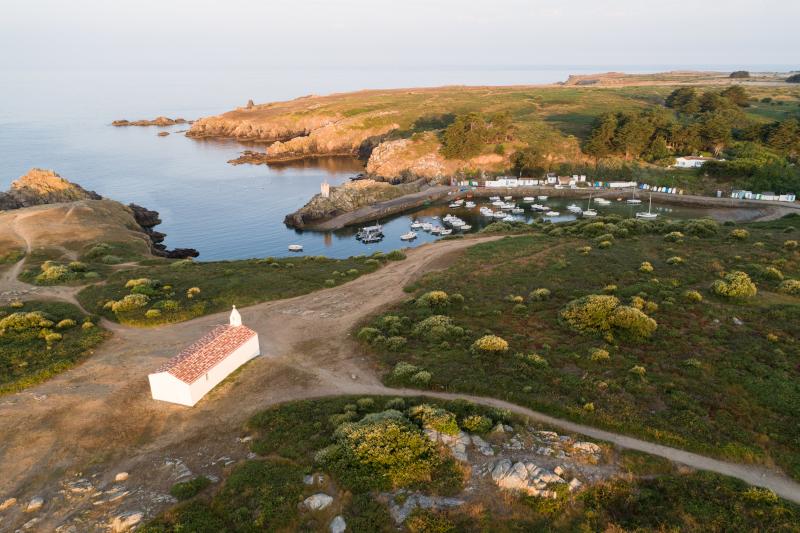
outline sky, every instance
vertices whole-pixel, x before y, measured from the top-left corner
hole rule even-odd
[[[231,67],[235,68],[393,66],[401,67],[474,66],[558,66],[659,65],[680,66],[722,65],[734,67],[785,66],[800,68],[800,35],[795,26],[800,17],[800,0],[785,0],[359,0],[0,0],[0,68],[62,69],[165,68]]]

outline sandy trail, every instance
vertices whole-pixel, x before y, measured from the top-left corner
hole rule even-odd
[[[142,469],[167,455],[194,453],[198,446],[230,448],[229,437],[241,434],[243,424],[253,413],[275,404],[291,400],[347,394],[421,395],[420,391],[391,389],[381,385],[372,362],[348,336],[355,324],[407,296],[401,288],[425,272],[448,265],[464,248],[498,237],[442,241],[410,250],[406,261],[392,262],[375,272],[341,286],[290,299],[256,305],[241,310],[245,323],[259,333],[263,356],[250,362],[243,370],[217,388],[192,409],[150,400],[147,374],[210,328],[227,320],[227,312],[165,327],[143,330],[116,326],[114,334],[86,363],[49,381],[21,393],[0,398],[0,500],[12,495],[18,498],[56,492],[65,474],[100,464],[107,472]],[[662,457],[700,469],[721,473],[769,488],[785,498],[800,503],[800,485],[780,473],[763,467],[729,463],[555,418],[496,399],[457,394],[425,392],[431,397],[468,399],[483,404],[502,407],[556,427]],[[49,512],[54,516],[65,511],[55,509]]]

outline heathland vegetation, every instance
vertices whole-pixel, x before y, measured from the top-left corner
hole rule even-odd
[[[506,413],[464,402],[440,402],[419,398],[343,397],[283,404],[254,415],[247,427],[254,435],[251,447],[257,458],[239,464],[220,487],[211,487],[204,477],[176,485],[172,492],[186,501],[165,512],[140,530],[149,533],[177,532],[326,531],[335,513],[342,517],[349,532],[387,532],[401,530],[410,532],[535,531],[697,530],[700,523],[704,531],[791,531],[800,517],[800,510],[771,493],[724,477],[703,473],[680,474],[670,464],[635,453],[621,453],[619,475],[592,485],[578,492],[559,491],[553,500],[503,492],[491,485],[468,493],[462,491],[470,473],[456,462],[445,447],[427,438],[422,430],[434,430],[444,435],[467,431],[493,441],[490,431],[498,421],[524,428],[525,422]],[[387,499],[401,505],[416,492],[430,497],[454,495],[467,500],[447,511],[415,509],[400,528],[394,526]],[[333,502],[321,510],[311,509],[302,502],[322,489]]]
[[[401,260],[406,256],[396,251],[388,254],[376,253],[369,257],[363,256],[340,260],[319,256],[307,256],[296,258],[272,258],[232,261],[198,262],[188,259],[174,261],[154,260],[135,268],[116,271],[109,276],[105,282],[88,286],[79,293],[78,297],[84,307],[111,320],[134,326],[151,326],[182,321],[227,309],[232,305],[245,306],[266,301],[292,297],[346,282],[377,269],[388,260]]]
[[[18,391],[47,379],[74,366],[92,353],[92,349],[106,338],[106,332],[94,322],[92,318],[83,314],[74,306],[66,303],[30,301],[26,302],[14,301],[8,306],[0,307],[0,394]]]
[[[795,478],[800,478],[800,456],[797,452],[799,407],[800,327],[798,216],[740,226],[704,220],[681,221],[645,221],[612,217],[529,228],[528,233],[473,247],[450,269],[429,274],[408,288],[410,299],[363,325],[357,336],[384,363],[386,384],[475,393],[504,399],[564,417],[731,460],[778,465]]]

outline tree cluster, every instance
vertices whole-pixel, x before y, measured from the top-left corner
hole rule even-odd
[[[506,112],[497,113],[487,117],[475,111],[464,115],[457,116],[454,122],[445,129],[442,135],[442,154],[449,159],[467,159],[480,155],[485,145],[490,144],[498,144],[513,139],[513,125],[510,113]]]

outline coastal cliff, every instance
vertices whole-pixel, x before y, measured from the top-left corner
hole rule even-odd
[[[182,124],[190,124],[193,122],[182,118],[177,118],[173,119],[165,116],[160,116],[151,120],[147,119],[131,121],[124,119],[116,120],[112,122],[112,126],[119,127],[126,127],[131,126],[146,127],[153,126],[164,127]]]
[[[113,200],[106,199],[93,191],[88,191],[79,185],[67,180],[52,170],[33,168],[28,173],[14,181],[8,192],[0,192],[0,211],[7,211],[37,206],[45,206],[53,204],[70,204],[90,200],[102,200],[104,205],[119,212],[126,212],[136,223],[133,227],[147,236],[153,255],[172,258],[198,257],[199,253],[196,249],[184,248],[169,250],[162,243],[167,235],[152,229],[161,222],[158,213],[135,204],[127,206]]]

